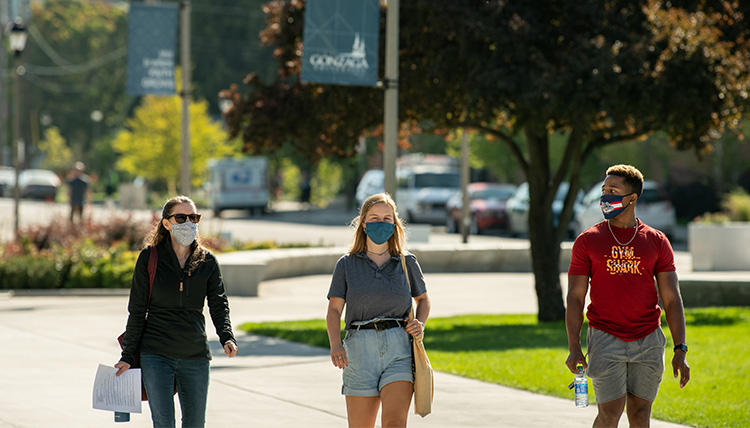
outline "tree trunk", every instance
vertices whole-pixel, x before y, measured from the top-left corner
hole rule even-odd
[[[535,133],[527,131],[526,135],[529,152],[529,167],[527,173],[530,200],[529,205],[529,235],[532,257],[532,265],[535,278],[535,285],[538,303],[538,320],[542,322],[559,321],[564,320],[565,310],[559,278],[560,272],[559,266],[560,246],[561,241],[554,224],[552,205],[557,188],[553,183],[549,167],[548,139],[545,132]]]
[[[537,224],[533,229],[530,225],[530,238],[532,257],[532,261],[538,305],[538,322],[562,321],[565,316],[565,309],[562,298],[562,291],[560,283],[560,270],[559,266],[560,250],[560,243],[554,238],[555,230],[550,221],[549,227],[541,227]],[[531,231],[544,229],[544,233],[540,235]]]

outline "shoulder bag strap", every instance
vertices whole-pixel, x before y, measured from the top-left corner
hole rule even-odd
[[[156,270],[158,262],[158,252],[155,246],[151,245],[149,248],[150,252],[148,268],[149,280],[149,290],[147,306],[147,311],[150,306],[151,295],[152,293]]]
[[[406,279],[409,286],[409,291],[410,297],[412,300],[412,304],[410,310],[409,318],[410,320],[415,319],[413,300],[412,294],[412,290],[407,267],[404,254],[400,254],[400,258],[403,270],[405,274]]]
[[[400,257],[402,267],[406,277],[407,283],[409,285],[410,297],[412,292],[411,287],[408,271],[405,260],[405,258],[404,254],[401,254]]]

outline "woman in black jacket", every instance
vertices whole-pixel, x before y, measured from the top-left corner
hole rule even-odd
[[[175,427],[175,417],[173,393],[176,385],[182,412],[182,428],[204,427],[209,376],[209,361],[211,357],[207,340],[203,309],[207,300],[212,320],[225,352],[230,358],[237,355],[238,349],[232,332],[228,302],[218,263],[214,255],[202,245],[197,233],[197,224],[200,218],[193,201],[185,196],[178,196],[167,201],[163,208],[161,220],[154,226],[144,241],[149,246],[141,252],[135,265],[128,307],[129,314],[120,361],[116,364],[118,376],[130,368],[138,353],[154,427]],[[157,251],[158,261],[150,297],[148,264],[151,250]]]

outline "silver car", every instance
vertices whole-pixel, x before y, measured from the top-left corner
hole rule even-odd
[[[511,236],[519,236],[528,235],[529,230],[529,212],[530,198],[528,181],[520,184],[511,198],[507,201],[506,208],[509,218],[508,230]],[[555,226],[557,226],[569,188],[569,182],[563,182],[559,185],[552,204],[553,220]],[[583,197],[583,192],[579,188],[574,205],[574,209]],[[569,226],[568,235],[572,235],[572,231]]]
[[[28,169],[21,171],[19,178],[19,184],[21,197],[54,201],[61,184],[61,180],[53,171],[38,169]]]
[[[12,196],[14,191],[15,185],[15,169],[11,167],[0,166],[0,197],[8,197]]]
[[[643,192],[636,205],[636,216],[644,223],[663,232],[668,236],[672,236],[676,225],[676,218],[674,208],[671,202],[659,185],[655,181],[645,180],[643,186]],[[604,220],[600,207],[600,200],[603,182],[599,182],[588,191],[576,209],[573,222],[573,230],[576,236],[588,228]]]
[[[355,196],[358,206],[361,207],[365,200],[372,195],[384,192],[384,172],[380,169],[373,169],[365,172],[358,185],[356,191]]]

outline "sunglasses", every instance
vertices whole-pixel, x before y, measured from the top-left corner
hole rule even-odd
[[[201,218],[201,214],[175,214],[165,217],[167,220],[173,217],[174,217],[175,220],[177,224],[182,224],[186,222],[188,218],[189,218],[192,223],[199,223],[199,222]]]

